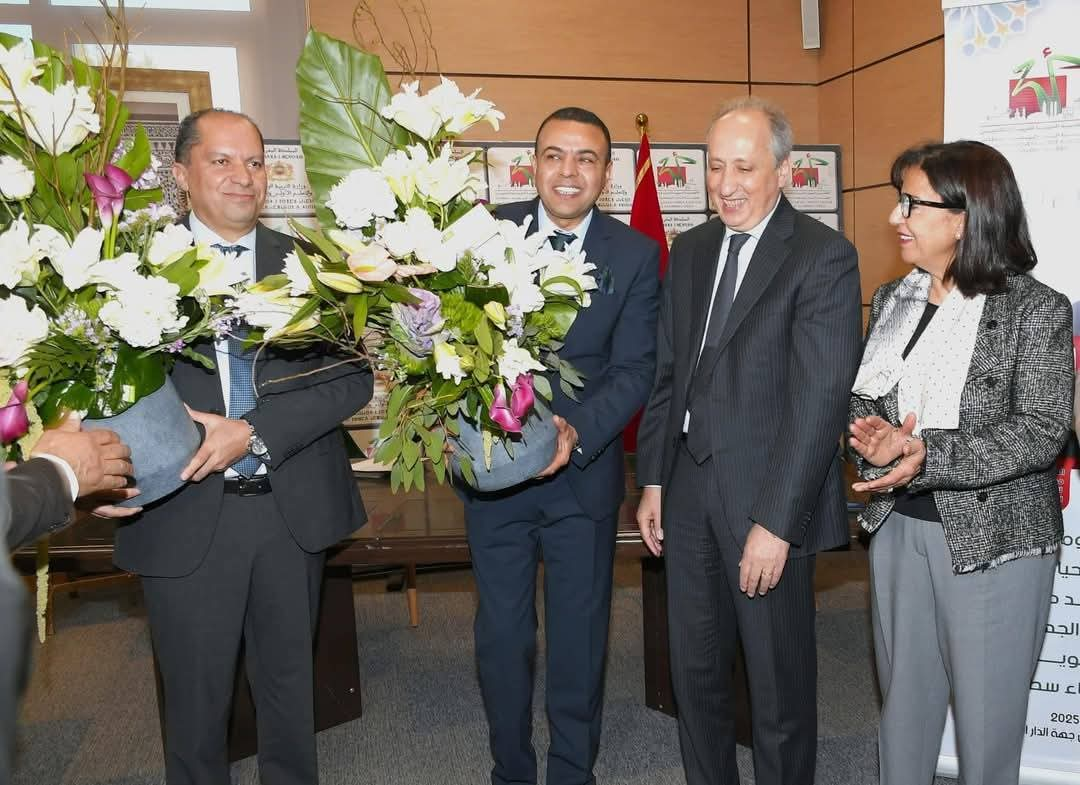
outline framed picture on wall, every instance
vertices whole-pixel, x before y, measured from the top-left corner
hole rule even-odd
[[[143,68],[128,68],[126,72],[124,101],[131,113],[128,125],[120,137],[124,143],[133,137],[135,123],[141,124],[146,130],[151,144],[151,151],[157,165],[157,175],[165,196],[165,202],[180,215],[188,210],[185,198],[172,177],[171,168],[174,161],[174,147],[180,121],[191,112],[213,107],[209,72]],[[114,84],[113,89],[120,87]]]

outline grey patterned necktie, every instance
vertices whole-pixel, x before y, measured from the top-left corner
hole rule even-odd
[[[751,236],[745,233],[733,233],[729,240],[726,261],[716,288],[703,347],[690,383],[687,398],[687,407],[691,414],[691,426],[687,433],[687,449],[700,464],[711,454],[711,434],[702,415],[707,411],[707,403],[703,398],[708,386],[706,374],[713,364],[713,359],[734,299],[738,272],[739,252]],[[695,411],[700,414],[695,423]]]

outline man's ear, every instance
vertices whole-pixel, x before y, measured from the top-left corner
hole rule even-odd
[[[174,162],[171,168],[172,175],[181,190],[187,192],[187,175],[186,166],[179,162]]]

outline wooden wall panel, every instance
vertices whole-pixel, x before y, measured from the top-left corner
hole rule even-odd
[[[819,61],[821,57],[818,50],[803,50],[802,45],[802,26],[799,4],[786,0],[754,0],[750,6],[750,80],[754,82],[770,81],[815,84],[818,80]]]
[[[854,242],[859,252],[859,263],[864,305],[868,304],[876,288],[886,282],[906,274],[912,269],[900,259],[895,228],[888,223],[888,217],[896,202],[896,192],[890,185],[854,193]]]
[[[940,0],[903,0],[899,2],[880,0],[854,0],[853,13],[854,55],[854,66],[858,67],[878,60],[943,34],[943,14]]]
[[[853,186],[863,186],[887,183],[889,166],[899,152],[914,143],[941,137],[943,130],[944,45],[939,40],[874,66],[856,72],[854,76],[854,137],[855,153]]]
[[[853,85],[853,77],[848,75],[829,82],[817,88],[819,125],[818,141],[824,144],[840,144],[842,149],[842,184],[846,189],[854,186],[854,142],[853,119],[854,108]]]
[[[853,0],[819,0],[821,28],[821,49],[818,74],[818,80],[822,81],[850,71],[853,67]]]
[[[481,96],[494,102],[507,116],[498,133],[485,124],[474,126],[467,138],[482,140],[517,140],[532,139],[541,120],[555,109],[569,105],[578,105],[596,112],[608,126],[615,142],[637,142],[639,137],[635,124],[636,113],[643,112],[650,117],[650,138],[656,142],[701,142],[717,106],[723,101],[748,92],[744,85],[710,85],[686,83],[639,83],[620,81],[557,79],[533,79],[502,77],[465,77],[455,80],[465,93],[482,86]]]
[[[427,4],[441,71],[450,74],[491,74],[541,76],[637,77],[655,79],[690,79],[747,81],[747,4],[741,0],[702,3],[697,0],[672,0],[660,3],[627,3],[622,0],[454,0],[430,0]],[[339,0],[308,0],[311,25],[321,31],[353,43],[353,3]],[[410,41],[396,0],[369,0],[386,41]],[[364,26],[365,39],[373,33],[370,25]]]
[[[767,85],[752,84],[750,88],[751,94],[776,102],[785,110],[793,129],[795,142],[801,144],[813,144],[827,141],[820,138],[818,111],[818,88],[811,86]]]

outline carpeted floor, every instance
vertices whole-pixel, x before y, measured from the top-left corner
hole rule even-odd
[[[483,785],[490,770],[485,722],[475,677],[471,637],[474,599],[468,570],[420,575],[422,625],[416,630],[408,628],[404,595],[386,592],[383,579],[358,580],[355,591],[365,713],[361,719],[318,734],[322,785]],[[164,782],[148,630],[138,595],[126,589],[103,589],[56,601],[56,634],[38,649],[31,684],[23,706],[15,781],[19,785],[157,785]],[[872,671],[864,552],[860,549],[825,555],[819,560],[819,785],[870,785],[876,782],[877,693]],[[603,737],[596,775],[602,785],[677,785],[683,782],[674,720],[644,707],[642,700],[641,601],[636,564],[630,563],[618,567],[614,598]],[[536,745],[541,761],[548,742],[543,712],[543,662],[539,662],[535,705]],[[259,783],[253,757],[233,766],[233,782],[248,785]],[[743,783],[753,783],[749,750],[739,748]]]

